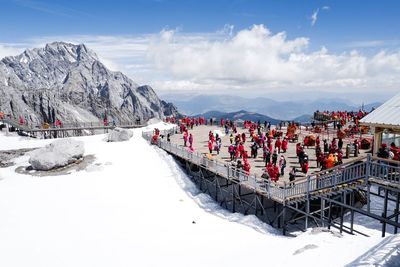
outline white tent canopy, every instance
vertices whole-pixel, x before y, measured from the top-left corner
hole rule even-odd
[[[388,128],[400,128],[400,93],[389,100],[380,106],[362,119],[360,121],[361,124],[365,125]]]

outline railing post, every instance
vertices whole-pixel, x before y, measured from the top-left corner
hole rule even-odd
[[[307,230],[308,226],[308,218],[310,210],[310,202],[309,204],[310,196],[310,175],[307,175],[307,188],[306,205],[306,209],[305,226],[305,230]]]
[[[367,187],[367,211],[370,212],[370,186],[368,182],[369,181],[370,171],[372,164],[372,158],[371,154],[368,154],[367,157],[366,165],[365,178],[365,184]]]
[[[285,180],[284,182],[284,194],[283,199],[284,203],[286,203],[287,193],[287,185]]]
[[[370,169],[372,168],[369,168],[373,165],[371,164],[372,162],[372,158],[371,154],[369,154],[367,156],[366,167],[365,176],[366,183],[367,185],[368,181],[370,174]]]
[[[335,189],[337,186],[337,169],[335,169],[334,172],[334,179],[333,177],[334,181],[333,186]]]

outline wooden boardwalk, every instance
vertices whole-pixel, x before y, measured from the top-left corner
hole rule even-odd
[[[117,127],[122,128],[137,128],[144,127],[148,124],[144,123],[144,124],[133,122],[122,123],[114,125],[110,123],[109,124],[105,124],[101,122],[90,122],[72,123],[64,124],[60,127],[49,126],[49,128],[45,128],[37,126],[22,124],[14,120],[4,118],[0,119],[0,123],[6,124],[18,131],[26,135],[32,136],[36,137],[38,133],[39,134],[45,135],[49,138],[56,137],[76,136],[83,135],[85,131],[93,134],[97,131],[101,131],[102,130],[106,131]]]

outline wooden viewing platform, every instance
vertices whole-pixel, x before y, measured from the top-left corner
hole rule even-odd
[[[386,234],[386,225],[392,225],[396,234],[400,227],[399,220],[400,178],[400,163],[373,157],[369,154],[347,161],[343,164],[327,170],[312,173],[301,179],[297,179],[294,185],[290,185],[286,179],[276,182],[264,179],[256,173],[247,174],[241,170],[237,170],[229,161],[223,161],[225,155],[221,156],[222,160],[207,157],[203,151],[204,140],[199,139],[195,145],[196,149],[193,153],[183,146],[176,128],[168,131],[163,130],[157,142],[158,146],[180,160],[202,190],[210,194],[222,205],[234,212],[238,210],[238,202],[241,207],[240,211],[246,214],[253,213],[268,223],[282,228],[285,234],[289,223],[297,223],[302,220],[306,229],[310,220],[320,226],[336,227],[342,231],[352,234],[356,233],[363,234],[353,229],[354,212],[379,220],[382,224],[382,236]],[[384,189],[385,195],[381,196],[384,200],[384,210],[382,214],[371,213],[370,206],[371,184]],[[396,208],[393,214],[388,215],[387,201],[397,201]],[[351,213],[350,226],[345,226],[343,220],[345,209]],[[360,197],[367,206],[366,210],[355,206],[356,201],[360,201]],[[144,133],[143,137],[150,142],[154,133]],[[167,141],[165,136],[169,133],[171,137],[171,142]],[[389,192],[397,196],[395,200],[389,197]],[[340,222],[334,221],[335,213]],[[267,210],[273,208],[272,214]]]
[[[222,132],[221,140],[222,140],[221,150],[218,155],[214,150],[212,153],[212,158],[218,161],[231,164],[228,148],[230,143],[229,136],[224,134],[224,128],[217,126],[201,125],[189,130],[189,133],[192,133],[194,139],[193,144],[194,151],[198,152],[205,156],[209,153],[208,148],[208,135],[210,131],[217,131]],[[286,159],[287,164],[284,172],[284,176],[279,178],[280,183],[289,182],[289,172],[293,167],[297,169],[296,176],[296,180],[306,179],[306,175],[301,172],[301,168],[296,153],[296,143],[289,142],[287,151],[278,155],[278,162],[280,156],[283,155]],[[258,149],[258,154],[257,158],[251,158],[249,154],[248,160],[251,167],[250,172],[260,178],[266,168],[263,159],[262,149]],[[318,169],[315,154],[315,146],[308,147],[305,147],[305,151],[309,156],[309,174],[311,174],[318,171]],[[252,142],[247,129],[237,127],[238,134],[246,133],[245,149],[250,153]],[[332,140],[333,137],[336,137],[336,130],[329,128],[328,131],[324,131],[319,134],[321,138],[321,144],[323,139]],[[183,147],[183,134],[176,134],[171,136],[171,142]],[[306,135],[315,134],[302,128],[298,135],[300,143]],[[354,138],[346,138],[342,140],[344,141],[343,147],[353,142]],[[351,162],[358,159],[352,156],[348,158],[343,158],[343,162],[346,163]],[[359,158],[366,157],[366,150],[359,150]],[[286,132],[286,127],[283,127],[281,131]]]

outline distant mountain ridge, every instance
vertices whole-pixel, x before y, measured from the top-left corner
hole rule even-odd
[[[233,121],[241,120],[246,121],[244,120],[256,121],[254,122],[259,121],[263,122],[265,121],[270,122],[275,125],[281,121],[277,119],[266,116],[258,113],[245,111],[246,110],[242,110],[234,112],[229,112],[211,111],[201,114],[194,115],[195,117],[216,118],[217,120],[224,119],[235,120]]]
[[[139,119],[144,120],[155,117],[160,118],[171,115],[177,116],[177,110],[173,104],[160,100],[152,88],[146,85],[140,86],[120,72],[114,72],[107,69],[99,60],[96,54],[83,44],[77,45],[61,42],[54,42],[42,48],[29,49],[17,56],[7,57],[0,61],[0,110],[17,118],[21,115],[33,123],[54,122],[56,118],[66,122],[74,122],[95,121],[101,119],[106,115],[121,121],[133,121]]]
[[[238,110],[245,110],[249,112],[254,112],[274,118],[278,118],[282,120],[294,120],[306,114],[312,114],[317,110],[358,110],[359,106],[352,104],[351,102],[339,99],[322,99],[311,101],[278,101],[268,98],[261,97],[251,99],[237,96],[223,95],[203,95],[190,97],[190,96],[178,98],[178,95],[164,95],[163,97],[169,100],[173,100],[178,109],[183,113],[188,115],[201,114],[213,110],[217,110],[223,112],[234,112]],[[364,106],[364,109],[368,111],[373,107],[378,107],[381,103],[376,102]]]

